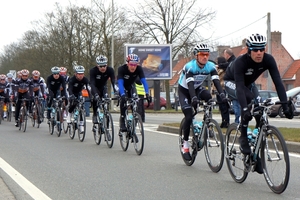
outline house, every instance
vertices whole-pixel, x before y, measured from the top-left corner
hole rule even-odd
[[[286,89],[288,90],[294,87],[300,86],[300,78],[296,79],[297,75],[300,76],[300,60],[294,60],[292,57],[282,44],[281,41],[281,37],[282,33],[277,31],[271,33],[271,46],[272,50],[271,53],[274,57],[278,67],[281,76]],[[233,47],[227,46],[218,46],[217,53],[211,51],[210,60],[215,60],[219,55],[223,55],[223,52],[225,49],[230,47],[233,51],[235,56],[237,57],[240,55],[247,53],[245,42],[245,38],[242,42],[242,45]],[[173,77],[170,81],[170,88],[178,88],[178,79],[181,71],[186,62],[192,59],[190,58],[183,58],[173,67]],[[268,83],[268,72],[264,72],[256,81],[257,88],[261,90],[266,90],[270,88],[271,90],[275,90],[275,87],[272,81]],[[266,52],[268,52],[268,44],[266,47]]]

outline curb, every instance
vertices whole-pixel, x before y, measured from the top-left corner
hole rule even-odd
[[[288,147],[288,151],[291,153],[300,153],[300,143],[296,142],[286,141],[287,147]],[[179,130],[179,128],[168,126],[163,125],[159,125],[157,129],[157,131],[159,131],[171,133],[178,134]]]

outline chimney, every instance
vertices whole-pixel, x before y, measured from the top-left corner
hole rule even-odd
[[[281,35],[282,33],[278,31],[273,31],[275,32],[271,32],[271,39],[272,41],[277,43],[280,44],[281,44]]]

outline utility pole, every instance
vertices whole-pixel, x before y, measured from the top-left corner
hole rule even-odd
[[[268,49],[267,53],[270,54],[272,54],[272,46],[271,31],[271,20],[270,13],[267,13],[267,39]],[[268,70],[267,84],[267,88],[268,90],[272,90],[272,82],[271,77],[269,72]]]

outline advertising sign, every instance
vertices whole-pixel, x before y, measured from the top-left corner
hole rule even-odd
[[[172,53],[171,45],[157,45],[137,44],[126,44],[125,47],[125,51],[126,55],[133,53],[138,55],[140,59],[140,65],[142,66],[145,76],[147,80],[161,80],[172,79],[172,58],[171,51]]]

